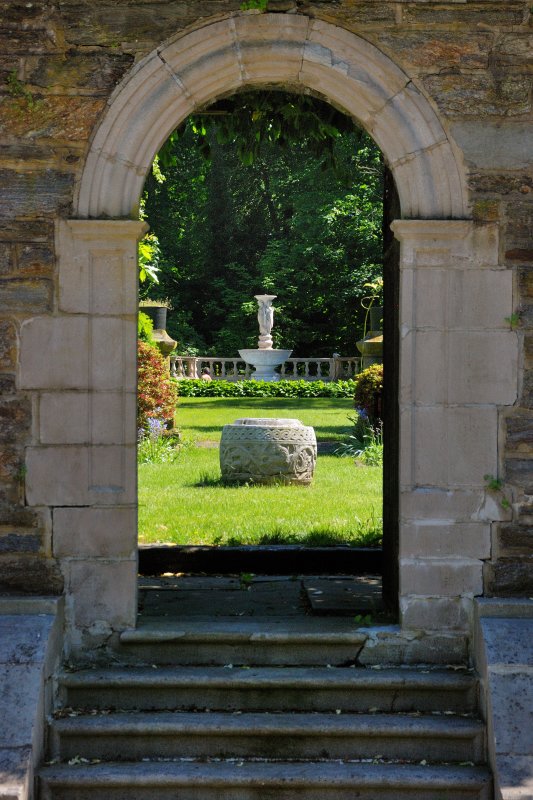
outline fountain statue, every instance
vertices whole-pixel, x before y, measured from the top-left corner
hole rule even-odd
[[[271,302],[278,296],[265,294],[254,296],[258,302],[258,320],[260,332],[257,349],[239,349],[239,355],[246,363],[252,365],[255,369],[251,376],[253,380],[275,381],[279,380],[279,374],[275,372],[275,368],[284,363],[290,356],[293,350],[272,349],[273,340],[271,334],[273,323],[274,309]]]

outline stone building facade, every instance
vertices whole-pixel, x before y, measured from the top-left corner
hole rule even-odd
[[[136,321],[136,243],[146,226],[137,219],[139,196],[153,156],[171,131],[192,111],[245,87],[277,86],[315,94],[347,112],[373,135],[395,177],[402,216],[391,225],[400,246],[400,468],[399,601],[401,628],[445,632],[453,639],[471,631],[474,596],[529,596],[533,591],[533,117],[532,111],[533,11],[526,0],[315,0],[269,0],[267,10],[242,11],[240,0],[152,0],[4,2],[0,10],[0,523],[0,586],[2,593],[64,594],[72,648],[89,647],[135,625],[136,587],[135,361]]]

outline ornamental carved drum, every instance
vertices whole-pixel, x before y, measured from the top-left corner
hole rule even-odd
[[[304,426],[299,420],[293,419],[265,418],[243,418],[223,427],[220,445],[220,464],[223,482],[228,483],[250,482],[255,483],[273,483],[277,481],[302,485],[308,485],[312,481],[317,455],[317,446],[315,432],[312,426]]]

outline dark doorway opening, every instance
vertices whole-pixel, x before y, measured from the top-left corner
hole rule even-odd
[[[400,216],[399,201],[391,172],[385,166],[383,194],[383,251],[384,305],[383,325],[384,341],[384,385],[380,405],[380,415],[383,421],[384,466],[383,477],[383,546],[379,548],[333,546],[324,548],[289,545],[232,547],[228,546],[171,545],[143,545],[139,547],[139,571],[141,575],[151,576],[165,573],[226,574],[251,573],[271,575],[325,575],[330,574],[383,575],[383,599],[389,611],[396,612],[398,603],[398,571],[399,447],[398,374],[399,331],[398,318],[399,279],[399,247],[390,230],[390,223]]]

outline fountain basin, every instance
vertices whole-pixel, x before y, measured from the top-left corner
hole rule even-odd
[[[223,483],[240,483],[244,482],[268,484],[278,482],[305,485],[311,484],[317,457],[317,447],[315,431],[311,426],[304,426],[298,419],[268,418],[241,418],[230,424],[223,426],[220,445],[220,464]]]
[[[246,363],[251,365],[255,368],[255,372],[250,376],[254,380],[276,381],[280,379],[279,374],[275,372],[275,367],[282,365],[290,356],[293,350],[287,350],[266,348],[264,349],[241,349],[238,351],[240,356]]]

